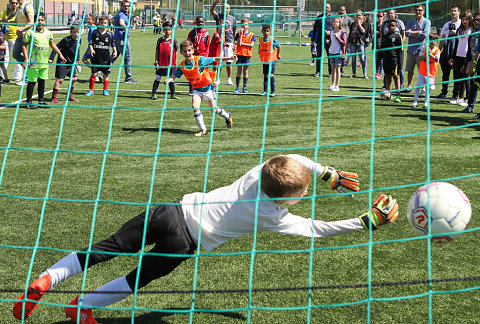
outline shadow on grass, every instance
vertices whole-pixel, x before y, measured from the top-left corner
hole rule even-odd
[[[173,315],[178,314],[177,310],[189,310],[186,308],[170,308],[171,312],[152,312],[140,315],[135,317],[135,323],[143,324],[152,323],[159,324],[168,323],[172,323],[169,321],[163,320],[163,318]],[[131,317],[125,317],[123,318],[97,318],[98,322],[104,324],[124,324],[131,323]],[[193,312],[196,313],[207,313],[229,318],[234,319],[245,321],[247,318],[239,313],[233,312]],[[63,321],[59,322],[56,322],[56,324],[64,324],[73,323],[70,321]],[[185,322],[187,322],[189,314],[187,313],[183,313],[185,317]]]
[[[122,128],[122,131],[131,132],[129,133],[142,132],[157,132],[160,130],[157,128],[149,127],[139,128],[129,128],[126,127]],[[165,132],[175,134],[181,134],[194,135],[192,134],[196,131],[189,131],[181,129],[171,128],[162,128],[162,132]],[[217,132],[226,131],[226,129],[215,129],[212,131]]]
[[[439,116],[431,115],[430,120],[434,126],[445,127],[445,125],[437,122],[442,122],[454,127],[459,126],[463,126],[473,124],[468,128],[472,128],[476,131],[480,131],[480,126],[477,121],[470,120],[465,114],[458,113],[458,117],[452,116]],[[393,117],[404,117],[417,118],[423,121],[427,121],[427,117],[426,110],[422,110],[420,114],[390,115]],[[452,112],[451,110],[431,109],[431,112],[447,112],[451,114]],[[413,110],[418,112],[418,109],[410,108],[411,109],[405,108],[398,108],[405,110]],[[480,137],[472,137],[472,139],[480,139]]]

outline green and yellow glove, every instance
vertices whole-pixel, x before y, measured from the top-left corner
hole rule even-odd
[[[386,196],[385,194],[381,194],[373,204],[372,206],[372,210],[364,214],[359,217],[362,224],[365,229],[369,230],[369,224],[371,223],[372,230],[376,230],[380,226],[394,221],[398,218],[399,214],[399,207],[397,201],[390,196]]]
[[[324,172],[320,176],[322,180],[327,182],[330,187],[331,188],[343,193],[348,191],[346,189],[353,191],[359,191],[359,187],[358,174],[351,172],[338,171],[331,167],[325,166]]]

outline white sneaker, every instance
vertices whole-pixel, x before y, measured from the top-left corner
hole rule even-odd
[[[328,86],[326,90],[330,90],[333,91],[335,87],[334,85],[330,85],[329,88]]]
[[[411,107],[416,108],[417,107],[417,103],[418,102],[414,101],[411,106]]]
[[[428,104],[426,101],[423,106],[424,108],[428,108]]]
[[[467,107],[468,105],[468,103],[463,100],[460,100],[458,104],[463,107]]]
[[[460,103],[459,99],[454,99],[449,102],[452,104],[459,104]]]
[[[227,81],[227,85],[233,85],[232,79],[230,78],[228,78]]]
[[[339,91],[339,87],[333,87],[332,91],[337,92]]]
[[[27,83],[23,81],[20,81],[16,83],[16,85],[21,86],[27,85]]]

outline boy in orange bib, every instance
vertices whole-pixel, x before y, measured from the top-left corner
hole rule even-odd
[[[236,85],[236,89],[234,93],[240,93],[240,82],[243,69],[243,93],[248,93],[247,89],[248,77],[248,71],[255,41],[255,37],[253,33],[248,31],[249,25],[249,19],[244,17],[241,21],[241,30],[235,37],[236,46],[237,64]]]
[[[215,72],[209,71],[205,66],[211,65],[215,62],[231,60],[235,57],[228,57],[224,58],[218,57],[214,57],[194,56],[194,48],[193,43],[189,40],[185,40],[180,45],[180,53],[184,56],[185,60],[181,62],[177,69],[174,71],[172,76],[164,81],[165,85],[184,75],[191,85],[193,90],[192,99],[192,106],[194,110],[194,116],[200,130],[192,134],[197,137],[203,136],[208,134],[200,107],[202,99],[207,100],[210,108],[216,107],[216,113],[224,118],[228,129],[233,126],[232,114],[224,110],[216,105],[215,88]]]

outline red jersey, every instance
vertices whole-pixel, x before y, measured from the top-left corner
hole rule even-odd
[[[194,50],[194,55],[199,56],[207,56],[209,51],[210,36],[208,31],[204,28],[198,29],[199,28],[194,28],[188,35],[188,39],[193,42]]]
[[[222,42],[221,35],[219,32],[215,32],[212,38],[209,46],[209,50],[208,57],[220,57],[221,49],[221,44]]]
[[[156,51],[155,58],[155,62],[159,65],[157,67],[167,69],[170,65],[172,68],[172,70],[175,69],[176,63],[176,54],[178,47],[176,40],[172,38],[166,40],[163,35],[157,41]],[[173,43],[173,52],[171,49]]]

